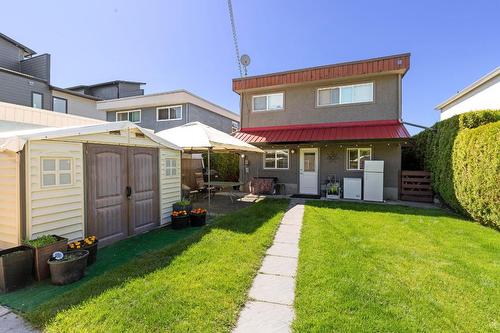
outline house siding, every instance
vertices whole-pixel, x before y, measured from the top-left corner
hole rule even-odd
[[[160,184],[159,182],[160,190],[160,222],[162,225],[171,221],[172,205],[181,199],[181,152],[168,149],[160,149],[160,157],[159,161],[160,165],[159,169],[160,173]],[[166,160],[167,158],[176,160],[177,169],[176,176],[166,176]]]
[[[19,171],[20,165],[20,159],[18,154],[11,152],[0,152],[0,248],[6,248],[18,245],[21,241],[20,218],[20,175]]]
[[[0,101],[10,103],[32,107],[32,92],[37,92],[43,94],[43,109],[47,110],[51,110],[52,106],[52,95],[47,83],[34,79],[29,78],[0,70]]]
[[[18,71],[20,70],[20,60],[22,59],[21,50],[17,47],[11,43],[0,37],[0,66],[11,70]]]
[[[106,114],[101,111],[97,111],[96,105],[96,101],[91,99],[75,96],[74,95],[55,90],[52,90],[52,95],[55,97],[63,98],[67,100],[67,113],[69,114],[97,119],[106,120]]]
[[[392,120],[399,119],[399,85],[400,75],[395,75],[378,76],[330,81],[315,82],[296,86],[261,90],[241,93],[242,98],[241,128],[269,126],[278,126],[302,124],[316,124],[336,122],[382,120]],[[363,83],[374,82],[374,102],[316,107],[317,88]],[[284,92],[284,110],[252,112],[252,96],[275,92]]]
[[[25,59],[20,62],[20,72],[45,80],[50,83],[50,54],[43,54],[38,56]]]

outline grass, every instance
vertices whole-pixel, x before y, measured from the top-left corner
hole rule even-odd
[[[439,210],[368,204],[313,202],[306,206],[301,239],[295,303],[296,317],[293,327],[295,332],[499,332],[500,326],[500,236],[498,232],[447,214]]]
[[[212,226],[173,245],[146,255],[108,272],[69,292],[59,296],[25,315],[35,325],[44,327],[47,332],[119,332],[126,331],[149,332],[169,331],[178,332],[198,331],[211,332],[230,331],[236,321],[240,309],[245,301],[247,292],[258,269],[266,249],[271,243],[278,224],[288,204],[286,200],[268,200],[217,219]]]

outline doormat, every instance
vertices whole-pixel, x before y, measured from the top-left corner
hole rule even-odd
[[[294,194],[290,196],[292,197],[290,198],[296,198],[313,199],[319,199],[322,197],[319,195],[303,194]]]

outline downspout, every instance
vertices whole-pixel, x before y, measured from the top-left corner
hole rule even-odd
[[[398,74],[398,118],[401,123],[402,121],[402,75],[400,74]]]

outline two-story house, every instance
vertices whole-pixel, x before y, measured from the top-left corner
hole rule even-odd
[[[123,121],[127,120],[136,123],[140,126],[146,128],[151,129],[155,132],[179,126],[191,122],[197,121],[227,133],[232,133],[238,130],[240,117],[236,114],[216,104],[185,90],[176,90],[174,91],[113,99],[101,101],[97,102],[97,109],[101,112],[106,113],[106,119],[109,121]]]
[[[401,145],[410,135],[401,122],[402,108],[402,79],[410,66],[410,54],[401,54],[378,58],[234,79],[233,90],[241,96],[241,130],[234,136],[265,150],[265,154],[247,154],[245,158],[242,179],[247,185],[255,177],[273,177],[284,187],[287,194],[305,194],[320,195],[324,192],[329,178],[336,178],[342,185],[346,178],[363,178],[365,160],[384,160],[383,199],[398,199],[399,172],[401,167]]]

